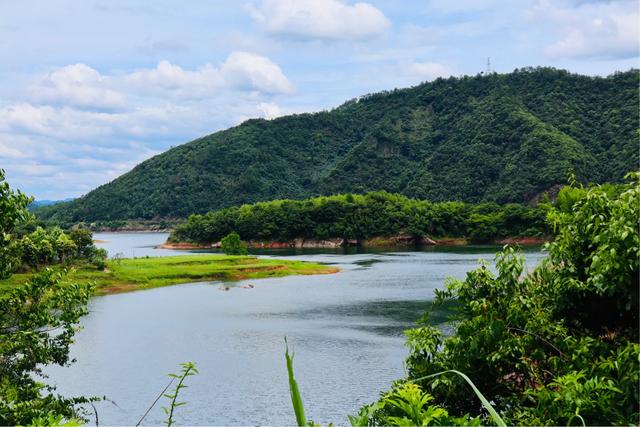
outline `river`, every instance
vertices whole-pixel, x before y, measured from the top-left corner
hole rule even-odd
[[[347,424],[347,414],[354,414],[361,405],[371,402],[396,379],[404,375],[403,362],[407,354],[402,331],[412,327],[432,299],[434,289],[441,289],[446,276],[461,278],[482,258],[492,260],[498,247],[449,247],[407,252],[397,251],[349,252],[325,250],[285,251],[264,251],[261,255],[329,263],[339,267],[341,272],[333,275],[301,276],[243,281],[233,284],[229,292],[220,292],[220,282],[188,284],[94,298],[70,354],[78,360],[71,367],[47,369],[50,379],[64,395],[106,396],[118,405],[102,401],[97,406],[102,425],[134,425],[168,382],[167,373],[178,371],[180,362],[195,361],[200,373],[187,379],[189,387],[181,392],[180,399],[189,403],[177,409],[176,422],[183,425],[293,425],[295,421],[290,401],[284,355],[284,336],[295,353],[294,366],[308,418],[321,423]],[[166,233],[99,233],[94,236],[111,256],[168,256],[187,252],[153,249],[167,238]],[[162,399],[145,419],[144,424],[161,424],[165,418],[161,408],[167,402]],[[525,252],[529,269],[539,262],[543,254],[536,249]],[[250,289],[240,288],[246,282],[255,285]]]

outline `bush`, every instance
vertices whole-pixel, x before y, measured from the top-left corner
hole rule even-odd
[[[229,234],[221,240],[221,249],[225,254],[230,255],[247,255],[248,253],[247,246],[241,241],[240,236],[234,232]]]

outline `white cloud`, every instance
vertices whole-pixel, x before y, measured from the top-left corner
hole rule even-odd
[[[260,7],[250,4],[246,7],[252,17],[271,34],[314,39],[341,40],[352,40],[365,39],[382,35],[386,33],[390,26],[390,22],[380,10],[368,3],[360,2],[350,5],[337,0],[264,0]]]
[[[294,88],[277,64],[273,63],[269,58],[257,54],[246,52],[233,52],[219,68],[207,64],[194,71],[190,71],[164,60],[159,62],[156,68],[137,71],[124,77],[125,82],[133,89],[148,94],[153,94],[162,91],[168,92],[178,97],[189,98],[198,98],[214,96],[224,91],[233,90],[256,91],[268,94],[285,94],[293,92]]]
[[[534,20],[545,21],[553,26],[559,34],[559,40],[547,46],[544,50],[545,55],[551,58],[607,58],[612,59],[637,57],[640,53],[639,33],[640,29],[640,16],[637,3],[628,1],[608,2],[591,1],[567,3],[550,2],[549,0],[539,0],[534,7],[528,11],[528,16]]]
[[[246,52],[233,52],[222,66],[220,71],[226,82],[234,83],[236,87],[252,90],[256,89],[262,92],[275,94],[280,93],[286,94],[294,91],[293,86],[282,72],[279,66],[273,63],[269,58],[255,54]]]
[[[194,71],[185,70],[178,65],[173,64],[168,61],[164,60],[159,62],[156,68],[152,69],[146,69],[134,72],[124,77],[125,81],[130,84],[134,90],[138,90],[144,93],[154,93],[159,90],[168,91],[187,96],[199,97],[217,90],[222,86],[222,80],[219,71],[209,64],[206,65]]]
[[[80,141],[90,138],[106,139],[109,144],[117,144],[121,138],[143,138],[148,139],[165,135],[171,132],[178,132],[182,134],[192,125],[195,117],[202,118],[200,114],[192,108],[172,105],[140,107],[127,112],[101,112],[82,110],[66,107],[41,106],[28,103],[20,103],[0,108],[0,131],[20,134],[35,135],[69,141]],[[171,125],[170,129],[167,124]]]
[[[272,102],[260,102],[256,107],[263,115],[263,117],[267,119],[271,119],[279,117],[285,114],[282,110],[276,103]]]
[[[170,147],[234,124],[238,117],[276,117],[284,113],[274,101],[275,96],[290,93],[295,89],[279,67],[266,57],[249,52],[232,52],[218,68],[207,64],[192,71],[167,61],[161,61],[155,68],[126,73],[104,75],[83,63],[63,67],[24,83],[28,90],[16,91],[15,100],[0,105],[0,164],[6,169],[8,177],[26,191],[30,188],[39,189],[36,195],[41,198],[60,198],[79,195],[124,173],[140,162]]]
[[[66,66],[54,71],[40,79],[38,83],[31,87],[28,91],[35,102],[66,105],[94,109],[119,109],[126,106],[126,97],[121,93],[109,88],[108,79],[102,76],[94,69],[84,64],[76,64]]]

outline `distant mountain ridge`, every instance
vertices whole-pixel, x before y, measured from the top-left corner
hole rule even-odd
[[[638,87],[640,74],[638,70],[616,73],[607,77],[590,77],[550,68],[527,68],[508,73],[440,79],[413,87],[368,95],[347,102],[331,111],[287,116],[272,120],[254,119],[176,147],[139,164],[133,170],[73,201],[39,209],[40,217],[66,222],[182,217],[239,204],[286,198],[300,199],[325,194],[382,190],[430,200],[525,202],[566,181],[568,171],[572,169],[580,180],[595,182],[619,181],[630,170],[638,169]]]
[[[51,200],[45,199],[39,200],[35,200],[28,205],[28,210],[32,211],[41,207],[54,205],[57,204],[74,200],[73,198],[65,198],[67,199],[59,200]]]

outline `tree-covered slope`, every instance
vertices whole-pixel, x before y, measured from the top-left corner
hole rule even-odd
[[[528,201],[557,184],[565,183],[568,169],[574,169],[579,180],[594,182],[619,181],[627,171],[638,169],[638,69],[603,78],[583,76],[549,68],[521,69],[508,74],[441,79],[411,88],[369,95],[350,101],[332,111],[288,116],[269,121],[255,119],[177,147],[141,163],[130,172],[74,201],[40,209],[40,216],[66,222],[162,217],[179,217],[244,203],[286,198],[303,198],[323,194],[383,190],[436,201],[444,200],[514,202]]]

